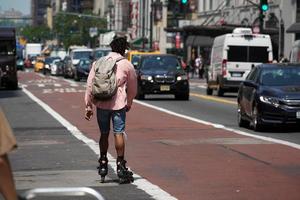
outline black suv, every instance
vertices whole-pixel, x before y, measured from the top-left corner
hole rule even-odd
[[[138,82],[138,90],[137,99],[144,99],[146,94],[174,94],[176,99],[185,100],[189,100],[189,84],[187,75],[182,68],[180,60],[175,55],[163,54],[157,54],[153,55],[146,55],[142,56],[136,70],[137,74]]]

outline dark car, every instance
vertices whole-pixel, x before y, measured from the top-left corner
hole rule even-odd
[[[241,83],[238,94],[238,122],[239,126],[247,126],[251,124],[254,130],[257,131],[261,130],[268,124],[291,124],[300,123],[300,65],[290,64],[263,64],[253,68],[247,77],[245,81]]]
[[[63,74],[64,78],[68,78],[71,77],[72,72],[73,74],[72,69],[72,61],[70,57],[68,56],[66,56],[63,61]]]
[[[44,74],[51,73],[51,65],[54,60],[60,60],[60,57],[46,57],[44,62],[43,73]]]
[[[182,68],[180,61],[177,56],[165,54],[157,54],[155,55],[146,55],[142,56],[136,70],[137,74],[138,82],[138,90],[137,99],[144,99],[146,94],[174,94],[176,99],[185,100],[189,100],[189,83],[186,72]]]
[[[111,48],[106,48],[108,47],[104,48],[105,47],[101,48],[98,48],[94,49],[93,54],[94,59],[96,60],[102,57],[107,55],[107,54],[111,52]]]
[[[16,62],[17,71],[18,70],[24,70],[24,64],[25,66],[24,61],[24,60],[20,58],[18,58]]]
[[[75,66],[74,71],[74,79],[75,81],[79,81],[83,78],[87,78],[90,70],[91,68],[92,61],[90,59],[86,58],[81,58],[83,59],[80,59],[79,63]]]

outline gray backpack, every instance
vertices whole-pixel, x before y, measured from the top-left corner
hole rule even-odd
[[[92,89],[92,94],[94,99],[96,100],[103,101],[111,99],[116,93],[118,88],[117,86],[116,73],[116,63],[121,60],[125,58],[123,57],[118,59],[114,59],[105,57],[101,57],[103,58],[98,59],[95,64],[95,76],[93,80]]]

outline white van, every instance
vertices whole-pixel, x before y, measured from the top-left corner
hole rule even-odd
[[[238,90],[240,84],[246,77],[252,68],[254,66],[263,63],[273,62],[273,56],[271,40],[269,35],[261,34],[253,34],[251,29],[247,28],[235,28],[232,34],[226,34],[216,37],[213,44],[212,48],[211,57],[211,62],[208,70],[207,79],[207,94],[212,96],[213,90],[217,90],[218,96],[223,96],[224,92],[228,92],[230,91],[234,92]]]

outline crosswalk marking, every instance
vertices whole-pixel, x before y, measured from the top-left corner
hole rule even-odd
[[[45,87],[45,84],[37,84],[39,88],[40,87]]]

